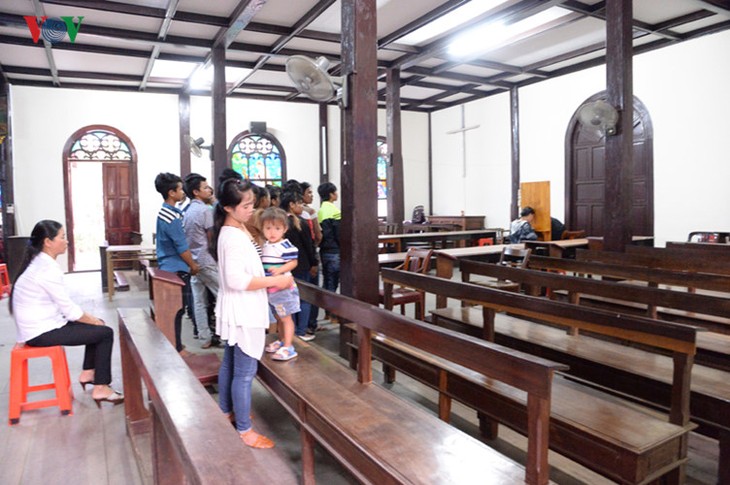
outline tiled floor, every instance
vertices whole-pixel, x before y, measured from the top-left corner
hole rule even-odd
[[[104,406],[102,410],[97,409],[90,396],[75,385],[74,416],[61,417],[57,409],[49,408],[24,413],[19,424],[15,426],[0,425],[0,485],[54,483],[136,485],[147,481],[140,476],[125,430],[123,406]],[[147,307],[146,283],[135,272],[126,272],[132,291],[117,293],[111,304],[101,292],[99,272],[68,275],[67,279],[75,300],[86,310],[102,317],[116,330],[116,309],[122,307]],[[295,424],[285,410],[257,383],[254,388],[254,416],[258,427],[275,440],[278,452],[288,458],[296,472],[300,469],[299,435]],[[717,442],[693,435],[690,441],[690,459],[687,484],[714,484],[717,476]],[[561,484],[602,484],[611,482],[558,455],[550,453],[552,480]],[[437,395],[399,373],[396,384],[386,386],[405,398],[436,412]],[[9,354],[15,340],[14,325],[7,308],[7,298],[0,303],[0,376],[9,376]],[[317,450],[317,482],[329,485],[356,483],[325,451]],[[489,444],[518,461],[524,461],[526,442],[522,436],[501,427],[499,439]],[[475,413],[454,402],[452,424],[476,437],[478,433]],[[338,326],[326,325],[327,329],[319,332],[314,343],[332,355],[337,356]],[[82,348],[67,348],[73,382],[77,379],[81,366]],[[50,378],[50,365],[40,362],[32,362],[31,375],[35,383]],[[183,339],[189,351],[200,352],[201,341],[192,339],[192,325],[186,320],[183,330]],[[0,415],[7,417],[8,395],[8,382],[6,377],[0,380]],[[114,386],[121,388],[121,376],[118,343],[115,343],[113,362]],[[382,382],[379,365],[375,363],[374,382]],[[433,301],[427,301],[427,308],[433,308]]]

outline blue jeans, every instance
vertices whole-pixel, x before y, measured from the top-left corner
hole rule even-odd
[[[307,301],[300,299],[300,311],[291,315],[295,325],[295,335],[300,336],[305,335],[308,328],[312,305]],[[294,272],[292,273],[295,278],[306,282],[310,282],[310,276],[308,271],[303,273],[298,273]]]
[[[332,292],[336,292],[338,285],[339,287],[340,269],[340,253],[320,253],[321,259],[323,279],[323,288]]]
[[[257,371],[258,361],[244,353],[238,346],[230,346],[226,344],[223,357],[219,371],[218,383],[219,389],[219,406],[223,412],[227,414],[233,412],[235,416],[235,427],[240,434],[252,428],[250,417],[251,403],[251,391],[252,383]]]

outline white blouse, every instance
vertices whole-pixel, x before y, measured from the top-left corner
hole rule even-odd
[[[259,360],[263,354],[265,339],[265,329],[269,327],[268,301],[265,289],[247,290],[252,278],[265,276],[262,264],[253,243],[246,233],[239,229],[229,226],[222,226],[219,236],[217,253],[218,257],[219,289],[216,306],[216,333],[230,345],[236,345],[249,356]]]
[[[63,278],[63,273],[58,263],[45,252],[40,252],[31,262],[26,271],[22,273],[15,283],[13,291],[13,311],[17,332],[16,338],[18,342],[25,342],[49,331],[62,327],[69,321],[75,321],[82,317],[84,311],[69,298]]]

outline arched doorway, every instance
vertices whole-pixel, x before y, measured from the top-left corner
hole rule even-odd
[[[132,232],[140,232],[137,178],[137,154],[131,140],[118,129],[104,125],[90,125],[77,130],[67,141],[63,153],[67,237],[69,242],[68,258],[70,271],[99,269],[101,265],[98,248],[105,240],[110,245],[132,244]]]
[[[566,163],[565,190],[566,226],[572,230],[585,230],[589,236],[603,236],[603,213],[605,197],[605,139],[596,140],[594,136],[582,128],[578,121],[578,108],[569,123],[566,135]],[[631,234],[652,236],[654,232],[653,189],[653,131],[649,114],[645,106],[638,98],[633,97],[633,157]],[[602,91],[590,97],[583,104],[601,99],[606,101],[606,92]]]

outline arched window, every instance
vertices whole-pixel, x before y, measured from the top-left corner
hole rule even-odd
[[[118,135],[111,131],[106,129],[92,129],[84,134],[73,142],[68,159],[73,160],[131,160],[132,156],[130,148],[127,143],[120,139]]]
[[[254,183],[263,186],[269,184],[280,186],[286,179],[286,159],[284,151],[278,140],[271,133],[253,133],[245,131],[235,137],[229,148],[229,158],[232,168]]]
[[[381,218],[387,217],[388,210],[387,203],[388,194],[387,171],[389,157],[388,152],[388,146],[386,138],[379,136],[376,141],[377,145],[377,160],[376,164],[377,176],[377,199],[378,217]]]

